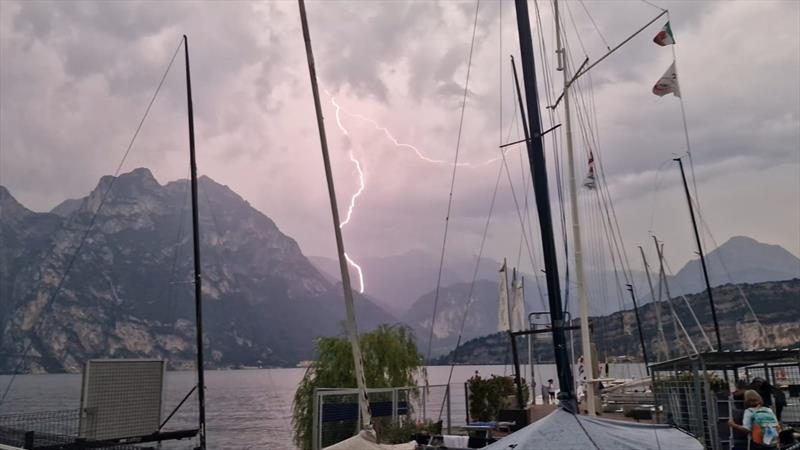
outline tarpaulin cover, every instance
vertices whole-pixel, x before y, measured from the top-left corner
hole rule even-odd
[[[605,419],[573,414],[560,408],[551,414],[484,448],[486,450],[570,449],[580,450],[589,449],[639,450],[648,449],[671,449],[702,450],[703,446],[698,440],[683,431],[667,425],[656,425]]]
[[[376,443],[376,439],[374,433],[363,429],[359,434],[333,445],[325,448],[324,450],[414,450],[416,447],[416,442],[412,441],[404,444],[380,444]]]

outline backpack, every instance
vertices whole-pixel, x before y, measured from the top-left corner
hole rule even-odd
[[[751,408],[752,416],[751,438],[754,443],[765,445],[772,445],[776,440],[779,433],[780,427],[774,414],[769,408],[764,407],[760,407],[755,409]]]

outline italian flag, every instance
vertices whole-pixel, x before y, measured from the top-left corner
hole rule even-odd
[[[661,31],[654,37],[653,42],[660,46],[664,46],[668,45],[675,44],[674,38],[669,21],[663,27]]]

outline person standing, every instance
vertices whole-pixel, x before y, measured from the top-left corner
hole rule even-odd
[[[541,388],[542,404],[546,405],[550,404],[550,398],[548,385],[542,383]]]
[[[555,403],[555,391],[553,383],[553,379],[548,379],[548,383],[547,388],[548,389],[549,399],[551,403]]]
[[[776,417],[770,408],[763,406],[763,400],[756,390],[749,390],[744,393],[744,403],[747,408],[744,412],[742,424],[737,424],[732,417],[728,423],[732,429],[750,434],[750,444],[749,448],[752,450],[773,449],[777,448],[780,426]]]

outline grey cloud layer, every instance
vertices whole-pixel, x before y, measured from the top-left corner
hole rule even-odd
[[[26,206],[47,210],[66,197],[85,195],[102,175],[112,172],[182,33],[190,35],[201,171],[234,189],[275,220],[311,254],[330,254],[334,248],[296,5],[292,2],[24,2],[0,2],[0,179]],[[671,2],[672,23],[705,216],[720,239],[743,233],[800,252],[800,118],[800,6],[795,2]],[[475,4],[471,2],[309,2],[310,23],[321,83],[346,110],[376,118],[402,142],[413,143],[434,159],[453,160]],[[597,68],[592,75],[603,160],[630,248],[653,231],[671,242],[669,253],[676,267],[693,255],[674,167],[661,163],[684,150],[679,103],[672,97],[656,98],[648,90],[669,63],[672,53],[649,42],[656,25]],[[368,186],[345,233],[352,255],[394,253],[409,248],[439,249],[451,168],[422,162],[406,149],[398,149],[368,123],[343,115],[350,136],[343,137],[334,120],[334,107],[326,95],[324,101],[341,205],[358,187],[349,151],[363,161]],[[511,2],[481,3],[460,160],[478,162],[497,157],[502,113],[505,136],[515,108],[507,55],[518,51]],[[187,176],[183,74],[180,60],[171,72],[126,168],[149,165],[162,182]],[[454,252],[475,253],[497,172],[497,163],[477,169],[458,169],[453,218]],[[611,46],[658,12],[644,4],[623,1],[585,3]],[[491,232],[491,258],[517,253],[519,224],[504,174]],[[594,60],[605,47],[578,2],[565,6],[567,27],[577,24],[583,45]],[[548,48],[546,58],[556,84],[550,9],[544,6],[541,12]],[[576,65],[584,58],[577,35],[571,30],[569,40]],[[519,200],[525,195],[519,184],[518,155],[510,154]],[[580,173],[584,170],[584,148],[579,149]]]

